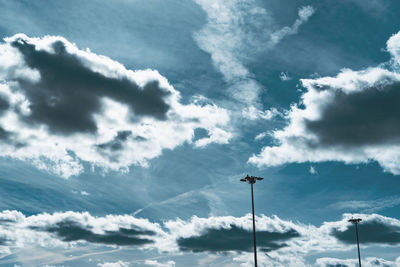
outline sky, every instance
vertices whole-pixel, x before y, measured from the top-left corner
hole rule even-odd
[[[265,178],[254,185],[256,222],[259,266],[281,266],[358,267],[355,227],[347,221],[352,218],[362,218],[358,228],[363,266],[400,266],[400,32],[399,1],[393,0],[184,0],[120,0],[100,1],[0,0],[0,266],[101,266],[108,267],[145,266],[253,266],[253,248],[250,186],[240,182],[247,174]]]

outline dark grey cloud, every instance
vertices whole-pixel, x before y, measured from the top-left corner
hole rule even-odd
[[[0,126],[0,141],[4,142],[14,147],[14,149],[18,149],[26,146],[26,144],[22,142],[15,140],[15,133],[10,131],[5,130],[4,128]]]
[[[307,129],[318,136],[321,145],[335,145],[354,146],[384,144],[400,141],[400,82],[392,82],[392,83],[379,86],[375,86],[367,88],[361,91],[348,94],[340,90],[336,90],[334,98],[327,104],[321,112],[321,119],[313,121],[307,120],[305,124]]]
[[[199,236],[195,236],[187,238],[181,238],[177,240],[177,242],[181,250],[185,251],[202,252],[215,252],[238,251],[252,251],[253,247],[253,237],[252,232],[231,224],[231,229],[208,229],[206,232]],[[287,245],[284,242],[293,238],[299,237],[301,235],[296,231],[292,229],[282,233],[278,232],[262,231],[257,231],[257,246],[265,252],[278,249]]]
[[[9,109],[10,105],[8,100],[5,96],[1,95],[0,96],[0,115],[2,115],[5,111]],[[2,127],[0,127],[0,140],[9,140],[12,133],[6,130]]]
[[[7,245],[7,242],[10,241],[5,238],[0,238],[0,244],[1,246],[6,245]]]
[[[1,127],[0,128],[0,140],[8,140],[10,138],[11,134],[9,131],[7,131]]]
[[[104,96],[128,105],[132,114],[132,121],[144,116],[148,116],[161,120],[166,119],[166,114],[170,107],[166,102],[169,92],[160,88],[158,81],[149,82],[142,87],[127,78],[111,78],[94,71],[82,63],[78,56],[68,53],[65,44],[60,40],[53,43],[54,53],[42,50],[37,50],[35,46],[20,38],[10,44],[20,51],[26,63],[29,67],[38,71],[41,77],[39,82],[33,82],[25,79],[17,78],[21,89],[30,102],[31,114],[26,117],[26,122],[32,124],[46,124],[52,132],[63,134],[69,134],[77,132],[96,132],[97,128],[92,115],[101,111],[100,99]]]
[[[378,220],[372,220],[368,221],[362,222],[358,225],[359,235],[359,242],[366,244],[372,243],[383,244],[395,245],[400,244],[400,226],[396,225],[392,225]],[[341,241],[350,244],[354,244],[356,240],[356,235],[354,225],[350,225],[345,231],[340,231],[337,229],[332,230],[331,234]]]
[[[230,117],[228,110],[219,107],[210,101],[197,101],[203,96],[196,96],[185,104],[181,103],[180,93],[156,69],[134,70],[125,68],[122,64],[103,55],[93,53],[88,50],[81,50],[74,44],[60,36],[46,36],[42,38],[31,38],[21,33],[4,39],[0,46],[1,91],[0,96],[0,156],[29,162],[41,169],[66,178],[79,174],[86,170],[84,162],[107,171],[126,171],[134,165],[147,165],[149,160],[161,155],[166,148],[170,150],[185,143],[203,147],[212,143],[228,143],[232,135],[228,124]],[[193,129],[203,128],[209,133],[207,137],[193,142]],[[168,132],[173,134],[158,138]]]
[[[128,137],[132,135],[132,131],[126,130],[128,131],[119,131],[114,139],[109,142],[97,145],[97,147],[101,149],[105,149],[113,151],[118,151],[122,149],[123,149],[123,145],[126,140],[127,142]]]
[[[41,230],[56,234],[60,238],[65,242],[82,240],[93,243],[107,244],[111,245],[128,246],[142,245],[154,242],[151,239],[145,238],[155,235],[155,233],[151,231],[147,230],[120,228],[116,231],[107,231],[103,234],[94,233],[91,228],[87,228],[76,222],[72,221],[62,221],[57,223],[53,226],[43,229],[32,227],[32,229]]]
[[[4,96],[0,95],[0,114],[2,113],[10,107],[10,105],[8,99],[7,100]]]

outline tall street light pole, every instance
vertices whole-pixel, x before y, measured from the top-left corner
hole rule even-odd
[[[354,224],[355,224],[356,231],[356,235],[357,245],[358,253],[359,267],[361,267],[361,263],[360,252],[359,244],[358,229],[358,223],[362,221],[363,220],[359,218],[357,219],[351,219],[347,221],[350,222]]]
[[[245,178],[239,180],[243,182],[248,182],[251,186],[251,190],[252,206],[252,210],[253,228],[253,232],[254,250],[254,261],[255,267],[257,267],[257,259],[256,240],[256,236],[255,221],[254,202],[253,184],[255,184],[258,179],[260,181],[264,179],[260,177],[256,177],[247,175]]]

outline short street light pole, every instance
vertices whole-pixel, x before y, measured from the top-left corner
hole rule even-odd
[[[350,222],[354,224],[355,224],[356,232],[357,247],[358,251],[359,267],[361,267],[361,263],[360,252],[359,244],[358,229],[358,223],[362,221],[363,220],[359,218],[357,219],[351,219],[347,221]]]
[[[253,227],[253,231],[254,249],[254,261],[255,267],[257,267],[257,259],[256,240],[256,236],[255,221],[254,202],[253,184],[255,184],[257,179],[258,180],[260,181],[264,179],[260,177],[256,177],[247,175],[245,178],[239,180],[243,182],[248,182],[251,186],[252,207],[252,211]]]

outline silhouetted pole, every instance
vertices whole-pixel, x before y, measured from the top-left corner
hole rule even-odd
[[[358,253],[359,267],[361,267],[361,263],[360,252],[359,244],[358,229],[358,223],[362,221],[362,219],[351,219],[347,221],[349,222],[353,222],[351,223],[355,224],[356,231],[356,235],[357,245]]]
[[[257,267],[257,258],[256,239],[255,218],[254,205],[254,201],[253,184],[257,183],[256,182],[256,180],[263,180],[263,178],[259,177],[249,176],[247,175],[246,177],[240,180],[240,181],[244,182],[248,182],[251,186],[251,190],[252,206],[252,212],[253,228],[253,232],[254,250],[254,261],[255,267]]]

